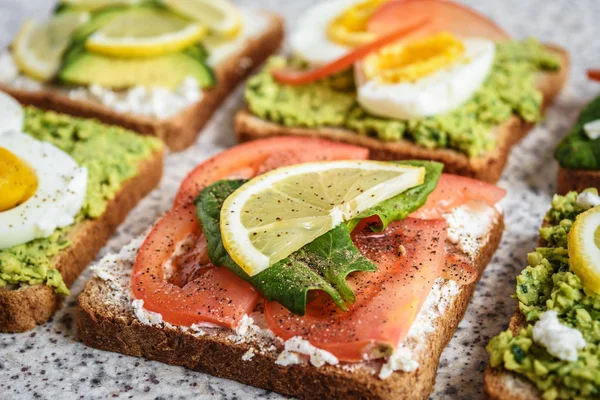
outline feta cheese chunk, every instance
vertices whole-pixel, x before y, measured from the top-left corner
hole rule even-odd
[[[536,343],[545,347],[550,354],[564,361],[568,361],[572,362],[577,361],[578,355],[578,350],[582,349],[586,346],[586,342],[583,337],[582,333],[578,330],[569,327],[560,323],[558,319],[558,315],[556,311],[546,311],[540,316],[540,320],[534,325],[533,332],[533,338]]]
[[[583,128],[587,136],[592,140],[594,140],[600,138],[600,119],[598,119],[584,124],[584,128]]]

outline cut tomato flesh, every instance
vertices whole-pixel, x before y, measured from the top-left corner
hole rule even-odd
[[[329,351],[341,360],[353,362],[362,360],[365,354],[375,356],[390,352],[407,334],[441,270],[444,259],[444,243],[446,236],[446,224],[444,220],[422,220],[409,218],[392,224],[382,233],[375,233],[366,227],[353,233],[353,239],[358,249],[378,266],[377,272],[358,272],[349,276],[348,281],[354,290],[357,299],[348,312],[340,311],[329,298],[321,293],[308,305],[306,315],[302,317],[293,314],[276,302],[268,302],[265,307],[265,314],[270,329],[278,336],[285,339],[300,335],[317,347]]]
[[[228,269],[214,267],[208,260],[206,244],[197,219],[193,201],[204,187],[220,179],[249,178],[275,168],[304,162],[368,158],[368,150],[361,147],[318,139],[295,137],[279,137],[270,139],[259,140],[240,145],[211,158],[194,169],[181,184],[173,208],[154,227],[139,250],[133,269],[131,284],[134,297],[144,301],[144,309],[162,314],[164,321],[177,325],[189,326],[195,323],[207,322],[231,328],[236,327],[243,315],[251,313],[261,296],[249,283],[239,278]],[[193,245],[185,250],[181,256],[175,256],[176,250],[191,239]],[[173,270],[166,276],[167,265]]]
[[[403,25],[397,24],[392,28],[379,38],[370,43],[359,46],[342,57],[332,62],[321,67],[307,70],[286,69],[276,70],[272,72],[273,77],[280,83],[291,85],[301,85],[310,83],[327,77],[351,67],[354,63],[363,58],[370,53],[377,50],[425,27],[429,20],[427,16],[421,16]]]
[[[506,190],[485,182],[465,177],[449,174],[442,174],[442,175],[435,190],[429,195],[426,203],[418,210],[410,215],[412,218],[433,219],[443,218],[443,214],[450,212],[454,209],[471,201],[482,201],[492,207],[506,195]]]
[[[481,37],[496,41],[508,40],[510,36],[494,22],[485,16],[469,8],[447,0],[395,0],[386,3],[373,13],[368,23],[368,30],[379,35],[384,35],[395,29],[398,23],[406,23],[425,16],[429,18],[427,26],[407,37],[411,38],[426,36],[440,32],[447,31],[463,37]]]
[[[202,163],[189,173],[180,186],[174,202],[175,207],[193,202],[204,187],[221,179],[250,178],[274,168],[305,162],[354,159],[367,159],[369,155],[368,149],[362,147],[319,139],[298,137],[275,137],[266,139],[243,143],[216,155]]]

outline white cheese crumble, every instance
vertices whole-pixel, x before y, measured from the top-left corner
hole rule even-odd
[[[138,299],[132,301],[132,307],[136,316],[140,322],[146,325],[152,325],[161,324],[163,321],[162,314],[153,312],[147,310],[143,308],[144,302],[145,301]]]
[[[586,346],[586,342],[582,334],[579,330],[569,327],[560,323],[558,319],[558,315],[556,311],[546,311],[540,316],[540,320],[533,326],[533,340],[540,345],[544,346],[550,354],[564,361],[568,361],[572,362],[577,361],[578,355],[578,350],[582,349]]]
[[[587,136],[592,140],[596,140],[596,139],[600,138],[600,119],[598,119],[584,124],[583,128]]]
[[[584,191],[579,193],[577,197],[576,202],[579,206],[588,209],[600,205],[600,195],[594,193],[590,191]]]
[[[495,208],[490,206],[483,202],[475,201],[471,201],[456,208],[450,213],[444,214],[448,227],[448,239],[460,249],[472,257],[475,257],[479,248],[478,240],[485,236],[488,232],[497,212]]]
[[[412,372],[419,368],[419,364],[413,357],[411,350],[406,347],[402,345],[397,347],[393,354],[389,357],[387,361],[382,367],[379,374],[379,379],[386,379],[390,377],[395,371]]]
[[[299,363],[301,359],[298,355],[303,355],[308,356],[311,364],[316,367],[320,367],[326,364],[335,365],[339,363],[339,360],[334,355],[327,351],[318,348],[314,346],[308,341],[298,336],[294,336],[286,341],[284,344],[284,350],[278,357],[275,363],[279,365],[290,365]]]
[[[255,353],[255,349],[252,347],[250,347],[242,357],[242,360],[245,361],[249,361],[254,357]]]

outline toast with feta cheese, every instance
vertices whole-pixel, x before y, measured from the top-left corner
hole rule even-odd
[[[491,151],[483,155],[472,158],[463,153],[450,149],[429,149],[405,140],[393,142],[386,142],[373,137],[358,134],[349,130],[338,128],[320,128],[316,129],[297,127],[290,127],[264,120],[252,114],[249,109],[241,110],[236,116],[235,123],[236,132],[240,142],[279,135],[288,135],[317,137],[368,147],[372,158],[383,160],[416,159],[433,160],[445,163],[445,172],[466,176],[493,183],[499,179],[503,171],[512,147],[516,145],[531,129],[534,125],[525,121],[515,115],[494,130],[498,139],[496,147]],[[569,57],[567,51],[556,46],[547,45],[546,48],[553,53],[560,59],[561,67],[558,72],[543,72],[539,73],[537,84],[539,89],[543,94],[543,110],[548,107],[563,87],[569,72]]]
[[[145,310],[131,294],[131,270],[139,248],[145,238],[141,237],[122,249],[120,253],[107,256],[93,267],[95,277],[89,281],[79,298],[77,317],[78,338],[85,344],[96,348],[181,366],[194,370],[303,399],[397,399],[427,399],[433,388],[440,356],[463,316],[475,288],[475,282],[461,287],[454,281],[438,279],[411,329],[405,342],[387,362],[376,360],[357,363],[335,363],[329,358],[331,354],[312,347],[307,341],[291,339],[284,343],[273,336],[264,324],[261,304],[234,330],[204,324],[180,327],[163,322],[160,315]],[[446,241],[447,246],[454,251],[470,251],[472,264],[481,274],[490,261],[500,241],[504,226],[502,214],[493,208],[493,218],[485,217],[487,231],[467,250],[462,246]]]
[[[194,143],[202,128],[226,98],[234,89],[252,70],[278,49],[283,39],[283,20],[276,14],[261,12],[251,18],[265,18],[264,28],[255,35],[248,38],[240,48],[225,56],[216,63],[215,72],[217,82],[216,86],[203,92],[199,100],[172,116],[162,119],[149,116],[120,112],[99,102],[72,95],[53,87],[28,89],[0,83],[0,90],[5,91],[22,103],[77,116],[95,118],[107,123],[122,126],[140,133],[158,137],[172,150],[182,150]]]
[[[70,245],[53,256],[51,262],[60,273],[66,286],[70,287],[80,274],[94,258],[120,224],[139,201],[158,185],[162,176],[163,168],[163,145],[155,148],[151,154],[138,162],[136,175],[124,181],[112,199],[108,200],[104,211],[98,218],[82,220],[69,228],[68,240],[72,241]],[[43,284],[33,285],[24,284],[19,286],[15,285],[10,285],[0,288],[0,332],[22,332],[32,329],[48,320],[60,306],[64,296],[58,294],[49,286]],[[133,138],[139,139],[139,137],[130,132]]]

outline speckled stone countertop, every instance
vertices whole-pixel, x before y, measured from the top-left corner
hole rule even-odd
[[[585,79],[585,68],[600,67],[600,28],[596,21],[600,12],[600,1],[594,0],[474,0],[466,2],[493,18],[517,38],[534,36],[543,41],[561,45],[571,52],[573,67],[569,83],[542,123],[513,151],[500,185],[509,191],[504,204],[507,228],[500,247],[480,282],[466,315],[441,359],[435,390],[431,399],[465,399],[482,398],[482,377],[489,358],[484,348],[490,337],[505,329],[516,304],[509,296],[513,293],[517,273],[525,266],[526,254],[534,248],[537,240],[537,231],[554,190],[557,166],[552,157],[553,148],[571,125],[582,106],[600,90],[600,86]],[[0,335],[0,399],[42,398],[47,399],[95,398],[186,399],[280,399],[279,395],[233,382],[159,363],[91,349],[75,341],[74,323],[76,299],[90,275],[88,271],[77,280],[65,305],[51,321],[28,333]],[[160,187],[139,205],[104,249],[101,254],[118,250],[133,237],[143,232],[170,203],[181,179],[196,163],[234,142],[232,116],[241,106],[241,88],[237,89],[208,125],[195,146],[167,159],[165,177]],[[6,46],[26,18],[43,18],[53,6],[51,0],[0,0],[0,48]],[[301,11],[314,1],[306,0],[245,0],[238,3],[282,12],[291,27]]]

